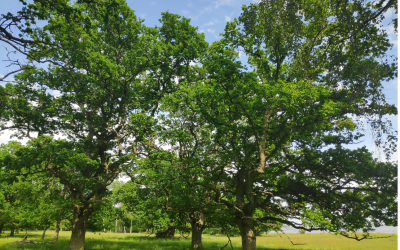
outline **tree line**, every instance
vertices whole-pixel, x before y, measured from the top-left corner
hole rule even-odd
[[[322,230],[337,232],[346,237],[353,237],[347,233],[362,230],[366,233],[381,225],[397,225],[397,163],[389,161],[397,146],[397,133],[385,117],[397,114],[396,106],[388,104],[382,91],[384,82],[397,77],[397,61],[383,60],[391,46],[386,31],[379,26],[386,11],[397,6],[397,1],[319,1],[265,0],[242,7],[242,14],[232,22],[228,22],[220,40],[209,44],[187,18],[167,12],[161,14],[160,27],[146,27],[123,0],[80,0],[73,4],[65,0],[48,1],[35,0],[16,14],[9,13],[1,17],[0,40],[26,58],[23,64],[17,60],[10,62],[17,69],[0,79],[8,83],[0,86],[0,131],[10,130],[17,139],[29,138],[27,145],[11,142],[1,147],[1,194],[0,225],[12,217],[13,209],[22,203],[17,225],[47,225],[69,217],[72,231],[69,250],[84,249],[85,234],[90,221],[105,225],[107,215],[118,223],[117,210],[121,219],[135,220],[148,228],[169,229],[158,235],[171,235],[176,227],[181,232],[191,232],[193,248],[202,248],[201,234],[206,227],[215,227],[228,234],[236,230],[241,235],[243,250],[256,250],[256,237],[260,232],[280,229],[285,224],[304,231]],[[378,162],[366,148],[349,149],[349,145],[355,144],[363,139],[368,131],[373,131],[375,143],[385,152],[386,161]],[[111,190],[112,184],[121,173],[130,176],[130,181]],[[34,25],[38,20],[46,21],[42,28]],[[32,209],[45,216],[32,216]],[[246,54],[246,63],[240,57],[240,53]]]

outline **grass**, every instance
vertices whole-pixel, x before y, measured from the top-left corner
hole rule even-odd
[[[391,250],[397,249],[397,235],[381,234],[370,234],[374,237],[390,237],[388,238],[381,238],[358,241],[331,234],[320,234],[316,233],[310,234],[287,234],[295,244],[307,243],[304,245],[292,245],[290,241],[284,236],[281,237],[275,233],[271,233],[257,238],[257,250],[290,250],[294,249],[307,250]],[[157,239],[153,237],[145,238],[143,234],[134,233],[130,234],[100,233],[87,232],[85,250],[100,249],[131,250],[186,250],[190,249],[190,239]],[[4,243],[12,242],[23,238],[26,232],[21,232],[13,237],[8,237],[7,231],[0,236],[0,249],[9,250],[21,249],[28,250],[34,249],[57,250],[67,249],[69,241],[70,232],[60,232],[59,241],[57,244],[42,244],[8,245]],[[227,238],[224,236],[219,236],[203,235],[203,245],[205,250],[216,250],[227,244]],[[36,232],[30,231],[28,239],[35,239],[37,242],[41,242],[41,232]],[[241,249],[241,241],[240,237],[232,237],[232,243],[235,250]],[[44,240],[51,242],[54,235],[52,231],[48,231]],[[230,246],[224,249],[231,249]]]

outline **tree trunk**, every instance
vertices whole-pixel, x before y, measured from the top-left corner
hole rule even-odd
[[[256,236],[254,228],[254,221],[250,219],[246,218],[237,218],[237,221],[241,235],[242,241],[242,246],[243,250],[256,250]]]
[[[10,237],[14,237],[15,231],[15,230],[16,229],[12,228],[10,233]]]
[[[0,235],[1,235],[3,231],[3,227],[4,223],[0,223]]]
[[[193,213],[188,215],[191,224],[192,230],[192,236],[191,247],[196,249],[197,248],[203,248],[202,243],[202,233],[205,227],[205,216],[203,213],[199,212],[195,212]]]
[[[175,231],[175,227],[173,226],[168,226],[165,232],[166,232],[166,238],[174,238]]]
[[[58,242],[59,231],[60,231],[61,218],[59,218],[58,220],[57,218],[56,224],[56,228],[54,237],[53,242],[56,243]]]
[[[131,234],[132,232],[132,219],[131,219],[130,232]],[[0,232],[1,234],[1,230]]]
[[[46,231],[47,230],[47,226],[45,226],[44,229],[41,239],[42,240],[44,240]]]
[[[117,219],[116,217],[115,226],[115,233],[117,233]]]
[[[92,208],[88,208],[87,206],[74,204],[73,215],[73,220],[71,238],[68,250],[84,250],[85,238],[86,229],[88,220],[89,217],[92,212]]]

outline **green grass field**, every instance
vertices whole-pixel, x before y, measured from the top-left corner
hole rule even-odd
[[[285,236],[280,237],[275,233],[271,233],[257,238],[257,250],[287,250],[291,249],[312,250],[392,250],[397,249],[397,235],[381,234],[372,234],[373,237],[391,237],[366,240],[360,242],[331,234],[320,234],[316,233],[310,234],[287,234],[295,244],[302,244],[306,243],[306,245],[297,245],[293,246]],[[98,249],[135,250],[148,250],[152,249],[159,250],[183,250],[190,249],[190,239],[172,239],[167,240],[161,239],[157,239],[153,237],[145,238],[144,234],[100,233],[87,232],[85,250]],[[0,249],[5,250],[18,249],[22,249],[26,250],[35,249],[60,250],[67,249],[70,235],[70,232],[60,232],[59,242],[56,244],[41,244],[9,245],[4,243],[16,241],[22,239],[25,234],[21,232],[14,237],[7,237],[8,232],[4,232],[0,238]],[[228,243],[226,236],[217,236],[203,235],[203,245],[205,250],[216,250]],[[37,232],[28,232],[28,239],[34,239],[41,243],[41,232]],[[232,237],[232,241],[234,249],[241,249],[240,237]],[[54,232],[48,231],[44,241],[52,241]],[[230,246],[224,249],[231,249]]]

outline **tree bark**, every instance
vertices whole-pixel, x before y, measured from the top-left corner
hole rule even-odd
[[[14,237],[15,233],[15,229],[13,228],[12,228],[10,233],[10,237]]]
[[[188,215],[191,225],[192,228],[191,247],[195,249],[202,248],[203,248],[202,243],[202,233],[205,227],[205,216],[203,213],[199,212],[195,212]]]
[[[47,226],[45,226],[44,229],[41,239],[42,240],[44,240],[46,231],[47,230]]]
[[[3,231],[3,227],[4,223],[0,223],[0,235],[1,235]]]
[[[130,232],[131,234],[132,232],[132,219],[131,219]],[[1,230],[0,232],[1,234]]]
[[[115,226],[115,233],[117,233],[117,219],[116,217]]]
[[[85,235],[89,216],[92,212],[92,207],[85,206],[83,205],[79,205],[75,204],[74,206],[73,213],[73,221],[71,237],[68,250],[84,250],[85,239]]]
[[[54,237],[53,242],[53,243],[57,243],[58,241],[59,232],[60,230],[61,218],[59,218],[58,220],[57,218],[56,224],[56,228]]]
[[[256,233],[254,229],[254,221],[250,219],[246,218],[241,218],[239,217],[241,216],[237,217],[237,224],[238,224],[241,235],[242,241],[242,246],[243,250],[256,250]]]

